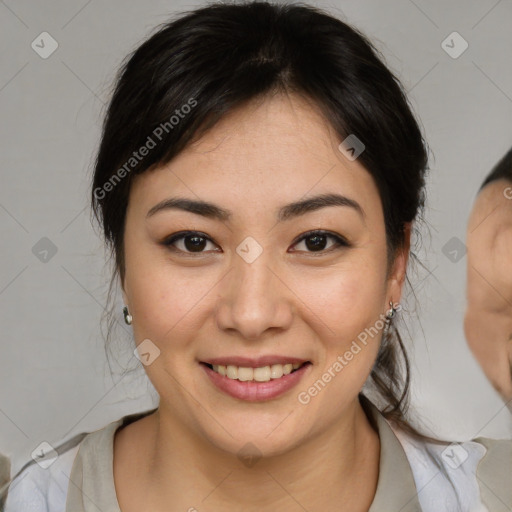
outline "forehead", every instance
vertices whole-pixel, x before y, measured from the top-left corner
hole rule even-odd
[[[341,140],[313,102],[299,96],[279,94],[275,96],[255,100],[225,115],[217,124],[198,140],[190,144],[168,164],[137,176],[132,187],[138,203],[162,201],[166,196],[180,194],[221,204],[229,203],[234,211],[247,205],[263,207],[272,203],[276,205],[294,201],[305,196],[335,192],[356,198],[365,210],[381,206],[379,195],[372,177],[358,160],[350,161],[337,149]]]

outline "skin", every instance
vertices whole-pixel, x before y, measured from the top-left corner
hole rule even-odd
[[[200,140],[189,146],[169,164],[138,176],[131,189],[125,231],[126,276],[123,285],[123,296],[132,316],[136,344],[148,338],[160,349],[160,355],[144,369],[161,398],[157,412],[116,432],[114,443],[114,479],[122,512],[191,510],[212,511],[308,511],[344,509],[367,511],[377,487],[380,450],[379,438],[356,398],[374,364],[382,335],[375,336],[306,406],[298,402],[297,393],[308,389],[345,352],[364,329],[371,326],[389,309],[389,301],[399,302],[407,264],[410,230],[390,269],[386,257],[386,237],[380,196],[372,177],[357,160],[350,162],[337,148],[340,140],[312,103],[296,95],[276,95],[232,111]],[[212,385],[198,362],[208,358],[231,355],[255,357],[262,354],[283,354],[312,361],[309,371],[295,388],[272,400],[248,402],[230,397]],[[274,213],[282,206],[320,193],[341,193],[360,203],[364,216],[348,206],[330,206],[278,223]],[[207,200],[233,212],[230,221],[219,221],[176,209],[162,211],[147,219],[146,214],[154,205],[171,196]],[[327,238],[319,253],[299,239],[307,230],[322,229],[345,237],[352,246],[336,248],[335,240]],[[210,237],[199,254],[182,239],[174,243],[177,253],[160,243],[181,230],[196,230]],[[256,260],[248,264],[235,250],[248,235],[254,238],[264,250]],[[236,454],[250,441],[262,456],[251,468],[243,464]]]
[[[465,334],[469,347],[493,386],[512,409],[512,334],[512,182],[502,179],[490,183],[483,188],[476,200],[468,222],[467,235],[467,304],[464,323]]]

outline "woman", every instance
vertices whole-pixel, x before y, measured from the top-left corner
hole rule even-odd
[[[160,28],[131,55],[120,72],[107,113],[92,185],[92,205],[112,252],[125,304],[124,319],[132,327],[138,356],[161,399],[156,409],[122,418],[97,431],[80,435],[61,447],[46,470],[34,464],[12,484],[6,510],[84,511],[303,510],[399,511],[495,510],[512,505],[509,482],[512,442],[481,439],[453,444],[424,437],[405,421],[409,366],[403,381],[398,357],[403,348],[395,323],[406,275],[412,225],[422,208],[427,157],[424,141],[401,87],[366,38],[342,22],[310,6],[259,3],[215,4],[187,13]]]

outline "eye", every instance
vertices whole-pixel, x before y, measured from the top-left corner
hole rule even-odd
[[[314,230],[306,233],[299,238],[293,245],[294,247],[300,243],[304,243],[307,250],[298,252],[314,252],[321,253],[330,252],[341,247],[350,247],[349,242],[344,238],[336,234],[321,230]],[[173,234],[161,243],[175,252],[180,252],[186,255],[197,253],[198,254],[208,252],[204,250],[208,243],[215,245],[212,241],[206,234],[195,231],[188,231]],[[333,242],[326,250],[326,245],[329,239]],[[176,246],[180,243],[181,247]]]
[[[175,252],[181,252],[187,254],[206,252],[203,250],[209,242],[213,243],[210,238],[203,233],[192,231],[188,231],[186,232],[176,233],[162,243]],[[181,243],[181,247],[176,246],[177,241]]]
[[[305,252],[315,252],[324,253],[333,251],[341,247],[351,247],[347,240],[339,235],[321,230],[316,230],[304,233],[293,246],[303,242],[308,251]],[[330,238],[333,242],[326,250],[326,244]]]

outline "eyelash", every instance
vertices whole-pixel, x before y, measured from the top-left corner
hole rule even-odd
[[[306,239],[316,235],[325,236],[334,240],[335,245],[327,249],[323,249],[319,251],[302,251],[310,254],[314,256],[320,256],[338,249],[351,247],[351,245],[344,237],[324,230],[313,230],[305,233],[292,244],[296,245]],[[186,232],[175,233],[163,241],[162,244],[174,252],[183,254],[183,255],[195,257],[196,254],[206,254],[206,251],[192,252],[183,251],[173,246],[174,243],[187,237],[195,236],[214,243],[206,234],[196,231],[184,231]]]

